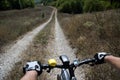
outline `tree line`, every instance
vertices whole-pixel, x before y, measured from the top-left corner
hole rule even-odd
[[[59,10],[60,11],[68,13],[78,13],[89,12],[100,11],[112,9],[120,8],[120,0],[43,0],[43,3],[46,5],[52,5],[58,8]]]
[[[0,10],[4,10],[15,9],[23,9],[29,7],[34,7],[35,5],[35,4],[34,0],[0,0]]]
[[[47,5],[51,5],[57,7],[59,11],[67,13],[79,13],[88,12],[101,11],[105,10],[112,9],[120,8],[120,0],[0,0],[0,10],[4,10],[15,9],[23,9],[29,7],[33,7],[36,5],[34,4],[40,2],[42,4]]]

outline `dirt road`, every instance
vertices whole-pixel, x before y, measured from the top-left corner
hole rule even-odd
[[[62,55],[67,55],[69,58],[71,62],[75,59],[76,59],[75,53],[74,55],[75,50],[74,50],[70,47],[69,43],[66,38],[59,24],[57,17],[57,10],[55,13],[55,28],[53,32],[54,32],[54,39],[50,41],[50,43],[48,45],[48,50],[50,54],[51,52],[51,55],[47,56],[46,59],[48,59],[52,58],[56,59],[58,63],[61,63],[60,59],[59,61],[59,56]],[[61,73],[60,72],[60,70],[59,69],[56,69],[52,70],[50,74],[48,74],[45,80],[56,80],[57,78],[57,74]],[[85,75],[83,69],[79,68],[77,70],[76,68],[75,74],[78,80],[84,80],[85,78],[84,79]]]
[[[17,41],[14,45],[12,45],[10,49],[6,50],[5,54],[4,52],[3,55],[0,55],[0,80],[3,80],[6,75],[7,77],[7,75],[12,68],[15,64],[16,63],[22,59],[18,56],[21,56],[24,50],[25,51],[26,50],[33,40],[34,38],[38,33],[39,32],[50,22],[53,16],[54,12],[55,11],[53,11],[49,20],[38,27],[32,31],[27,33],[28,34],[24,35],[22,39],[18,40]]]
[[[30,32],[26,34],[23,38],[19,40],[8,50],[2,55],[0,57],[0,80],[3,80],[6,75],[9,74],[9,70],[10,72],[13,67],[14,67],[15,63],[19,62],[22,59],[18,56],[21,56],[23,52],[24,51],[25,51],[32,42],[34,38],[38,33],[39,32],[50,22],[53,16],[54,12],[55,12],[55,25],[54,25],[55,27],[52,32],[53,32],[53,36],[54,38],[49,41],[48,45],[46,50],[49,51],[50,54],[44,58],[46,61],[51,58],[52,58],[56,59],[58,63],[61,63],[60,59],[59,61],[59,56],[62,55],[67,55],[69,58],[71,62],[76,58],[75,53],[74,55],[75,51],[76,50],[74,50],[70,47],[69,43],[66,38],[62,30],[60,25],[59,24],[57,17],[57,9],[56,11],[53,11],[51,17],[47,22]],[[55,69],[53,70],[52,70],[50,74],[47,74],[44,80],[56,80],[57,74],[61,73],[59,69]],[[84,70],[80,68],[78,68],[75,72],[76,76],[78,80],[82,80],[86,79],[83,77],[85,77]]]

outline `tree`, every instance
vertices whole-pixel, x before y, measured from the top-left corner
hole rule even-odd
[[[81,1],[79,0],[58,0],[56,5],[60,11],[67,13],[82,13],[83,9],[82,8]]]
[[[111,5],[115,2],[116,2],[120,3],[120,0],[110,0],[111,4]]]
[[[84,5],[84,9],[83,7],[85,13],[86,12],[91,12],[96,11],[100,11],[104,10],[104,8],[100,1],[98,0],[93,0],[95,1],[91,0],[85,0]]]
[[[0,10],[4,10],[11,9],[11,5],[9,1],[7,0],[0,0]]]
[[[0,0],[0,10],[4,10],[15,9],[21,9],[29,7],[34,7],[35,5],[35,4],[34,0]]]

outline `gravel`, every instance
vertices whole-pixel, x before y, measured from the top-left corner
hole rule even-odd
[[[36,35],[50,22],[53,16],[54,12],[55,11],[53,11],[51,16],[49,20],[33,30],[34,31],[29,32],[25,35],[24,35],[22,39],[17,40],[17,42],[13,45],[12,45],[10,49],[6,50],[4,54],[3,52],[1,56],[0,54],[0,80],[4,80],[5,76],[7,76],[13,67],[14,67],[15,63],[19,62],[21,60],[20,57],[21,56],[22,56],[23,51],[25,51],[31,43]]]
[[[47,60],[51,58],[52,58],[56,59],[56,60],[58,64],[61,64],[61,60],[60,62],[59,57],[61,55],[67,55],[69,58],[71,62],[76,59],[76,57],[74,53],[75,53],[75,49],[74,51],[70,46],[69,43],[66,38],[59,24],[57,17],[57,12],[56,10],[55,19],[55,29],[53,30],[56,30],[52,32],[54,32],[54,40],[50,40],[52,41],[48,44],[48,48],[47,48],[49,52],[50,53],[52,53],[50,55],[46,57],[46,61]],[[57,74],[60,74],[61,70],[60,72],[60,69],[53,69],[49,74],[48,72],[46,79],[44,80],[57,80]],[[75,72],[75,74],[78,80],[84,80],[85,78],[84,70],[81,68],[77,68]]]

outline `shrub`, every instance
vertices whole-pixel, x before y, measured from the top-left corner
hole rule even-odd
[[[4,10],[11,9],[11,5],[9,1],[5,0],[0,0],[0,10]]]
[[[35,4],[34,0],[1,0],[0,3],[0,10],[4,10],[13,9],[21,9],[29,7],[34,7],[35,5]]]
[[[120,3],[119,2],[115,2],[112,4],[112,8],[120,8]]]
[[[66,2],[64,3],[59,6],[59,10],[66,13],[70,13],[70,3],[68,2]]]
[[[113,8],[112,7],[110,2],[106,1],[101,1],[102,6],[103,4],[104,10],[106,10]]]
[[[94,55],[97,51],[98,52],[102,51],[109,52],[113,55],[120,56],[120,24],[119,26],[120,18],[120,11],[119,9],[117,10],[112,10],[108,11],[100,12],[89,14],[77,15],[71,16],[71,15],[68,17],[64,16],[63,19],[60,19],[62,27],[64,31],[65,35],[67,35],[68,40],[69,40],[72,47],[77,49],[76,53],[79,58],[81,59],[82,57],[87,58]],[[114,68],[107,64],[103,64],[105,65],[94,66],[93,68],[87,67],[88,68],[84,68],[86,73],[85,74],[86,79],[84,80],[119,80],[120,78],[119,74],[118,76],[119,71],[115,70]]]
[[[59,1],[56,6],[57,6],[60,11],[67,13],[82,13],[83,10],[82,9],[81,1],[77,0],[73,1],[75,0],[67,0],[65,1]]]
[[[84,12],[89,12],[98,11],[102,11],[104,8],[100,1],[98,0],[93,0],[95,1],[91,0],[85,0],[84,3],[84,8],[83,6]]]

